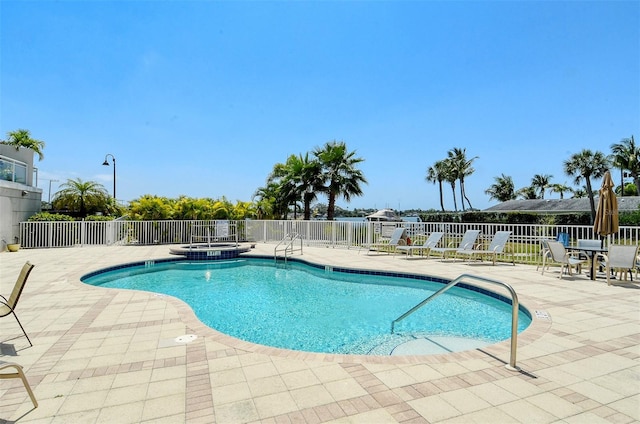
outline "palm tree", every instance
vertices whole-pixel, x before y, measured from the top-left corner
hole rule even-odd
[[[585,187],[584,186],[576,189],[572,189],[572,198],[583,198],[587,197],[587,191]]]
[[[498,177],[494,177],[495,183],[490,186],[486,191],[485,189],[485,194],[490,195],[490,200],[493,199],[503,202],[516,199],[516,195],[514,187],[514,183],[512,177],[502,174]]]
[[[279,163],[275,164],[273,169],[267,180],[267,184],[269,186],[269,197],[273,198],[274,206],[273,211],[282,218],[286,218],[288,213],[289,206],[293,205],[294,214],[294,218],[297,218],[297,203],[301,198],[301,193],[295,176],[292,170],[296,168],[297,164],[297,159],[296,155],[290,155],[285,163]]]
[[[320,163],[322,168],[326,183],[323,189],[328,196],[327,220],[333,220],[335,209],[335,205],[336,197],[341,196],[348,202],[352,196],[361,196],[363,192],[360,184],[366,184],[367,181],[361,170],[357,169],[357,165],[365,160],[355,156],[355,152],[348,152],[346,144],[343,142],[332,141],[327,143],[322,147],[318,147],[314,149],[313,153]]]
[[[323,175],[321,163],[316,159],[310,159],[307,152],[304,156],[301,154],[297,156],[292,155],[288,160],[286,166],[286,175],[284,179],[292,188],[294,195],[297,199],[302,199],[304,206],[304,219],[309,220],[311,215],[310,203],[318,198],[316,193],[323,190],[325,182],[325,176]]]
[[[39,140],[31,138],[30,132],[25,129],[19,129],[15,131],[11,131],[7,133],[7,140],[1,142],[4,144],[14,146],[18,151],[20,147],[24,147],[32,150],[39,156],[39,160],[42,160],[44,157],[42,150],[44,149],[45,143]]]
[[[542,175],[543,174],[537,174],[532,178],[531,185],[534,189],[538,190],[539,196],[540,199],[544,199],[544,194],[546,189],[550,187],[550,179],[554,176],[546,174]]]
[[[445,181],[445,171],[446,163],[441,160],[435,162],[433,166],[429,167],[427,171],[426,181],[430,182],[434,184],[438,183],[439,189],[439,196],[441,208],[442,212],[445,212],[444,204],[443,199],[443,181]]]
[[[550,185],[550,192],[555,193],[559,193],[560,197],[560,199],[564,199],[564,194],[565,192],[569,192],[569,193],[573,192],[573,189],[565,184],[555,183]]]
[[[588,197],[590,201],[591,215],[592,224],[596,214],[594,198],[591,182],[591,178],[601,178],[608,169],[610,165],[609,161],[603,153],[598,151],[594,152],[588,149],[584,149],[579,153],[574,154],[567,160],[563,164],[565,173],[569,176],[574,177],[574,182],[577,186],[584,178]]]
[[[458,211],[457,207],[456,190],[456,183],[458,179],[457,169],[455,165],[451,159],[449,158],[442,161],[443,165],[443,176],[445,181],[449,182],[450,186],[451,186],[454,204],[454,211],[456,212]]]
[[[287,201],[283,201],[280,192],[280,185],[273,181],[268,180],[265,187],[259,187],[254,194],[252,198],[257,199],[257,215],[259,219],[277,219],[286,218],[288,206]]]
[[[469,176],[475,172],[475,170],[472,166],[473,161],[479,157],[477,156],[467,160],[465,148],[453,148],[448,153],[448,158],[452,161],[452,165],[455,169],[455,172],[460,183],[460,189],[463,212],[465,209],[464,202],[467,201],[470,209],[474,209],[473,208],[466,194],[464,180],[465,182],[465,177]]]
[[[630,138],[626,138],[617,143],[611,145],[613,165],[621,170],[621,185],[623,188],[620,192],[624,195],[624,170],[628,170],[633,180],[637,190],[637,195],[640,195],[640,146],[635,146],[633,134]]]
[[[96,182],[90,181],[83,181],[79,178],[75,179],[70,179],[66,182],[60,185],[61,189],[56,193],[52,202],[56,209],[69,209],[70,211],[77,212],[82,217],[86,217],[89,212],[102,211],[109,200],[109,196],[104,186]]]
[[[517,196],[519,196],[523,199],[528,200],[538,199],[538,194],[537,196],[536,188],[531,186],[527,186],[520,189],[516,192]]]

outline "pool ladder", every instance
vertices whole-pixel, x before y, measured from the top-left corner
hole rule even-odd
[[[515,371],[520,370],[516,365],[517,337],[518,323],[518,312],[519,306],[517,294],[511,286],[505,283],[498,281],[468,274],[462,274],[439,290],[394,320],[391,325],[391,333],[393,334],[395,330],[395,324],[401,321],[409,316],[435,298],[447,291],[454,286],[466,279],[474,279],[483,282],[498,285],[507,289],[511,295],[512,305],[511,340],[509,364],[505,368]]]
[[[277,261],[279,252],[283,252],[285,263],[287,260],[288,254],[292,255],[294,252],[299,250],[302,255],[303,248],[302,237],[297,232],[293,232],[287,234],[276,246],[274,249],[274,260]],[[298,239],[300,243],[299,249],[295,247],[295,243]]]

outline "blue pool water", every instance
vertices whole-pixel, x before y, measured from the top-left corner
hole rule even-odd
[[[141,290],[171,295],[188,303],[202,322],[218,331],[246,341],[281,348],[317,352],[351,354],[376,354],[380,348],[418,337],[448,337],[468,339],[490,344],[510,338],[511,327],[511,305],[503,300],[463,288],[455,287],[398,324],[393,335],[389,334],[392,321],[441,287],[442,283],[420,279],[356,273],[337,272],[292,261],[285,266],[266,259],[239,259],[231,261],[212,261],[194,262],[174,261],[127,267],[88,275],[82,279],[85,283],[102,287]],[[522,309],[519,315],[519,332],[531,323],[531,317]]]

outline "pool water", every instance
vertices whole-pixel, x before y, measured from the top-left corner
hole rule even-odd
[[[391,322],[412,307],[443,286],[440,282],[367,274],[336,272],[296,262],[276,265],[272,259],[239,259],[233,261],[171,262],[122,268],[102,273],[94,273],[81,280],[91,285],[113,288],[142,290],[174,296],[188,303],[202,322],[218,331],[249,342],[281,348],[314,352],[349,354],[389,354],[397,345],[419,338],[435,340],[439,338],[471,340],[484,345],[509,339],[511,329],[511,305],[503,300],[456,286],[396,325],[395,334],[391,334]],[[519,317],[519,332],[531,323],[530,315],[521,310]],[[462,343],[461,351],[469,344]]]

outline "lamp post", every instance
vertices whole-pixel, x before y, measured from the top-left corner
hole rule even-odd
[[[48,199],[48,203],[51,204],[51,186],[52,182],[59,182],[59,180],[54,179],[50,179],[49,182]]]
[[[111,154],[107,154],[104,161],[102,165],[107,166],[109,166],[108,159],[109,156],[111,156],[113,165],[113,197],[115,201],[117,199],[116,194],[116,161],[115,157]]]

